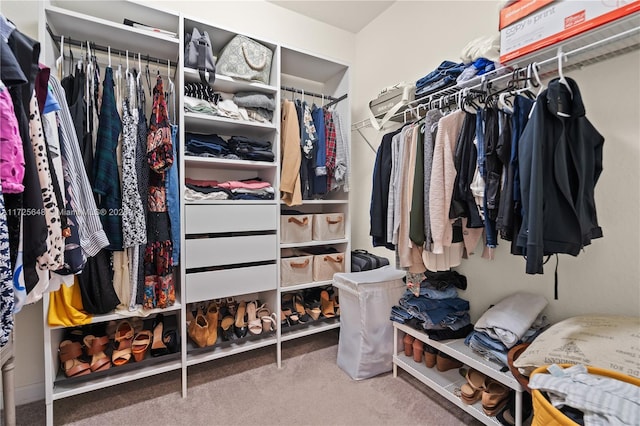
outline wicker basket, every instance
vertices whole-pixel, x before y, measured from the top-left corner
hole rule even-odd
[[[533,413],[532,426],[577,426],[577,423],[574,422],[551,404],[540,391],[536,389],[532,389]],[[638,386],[640,386],[640,379],[619,373],[615,371],[596,367],[587,367],[589,373],[615,379]],[[532,377],[536,374],[546,374],[548,365],[539,367],[533,371],[530,377]],[[572,364],[559,364],[563,368],[569,368]]]

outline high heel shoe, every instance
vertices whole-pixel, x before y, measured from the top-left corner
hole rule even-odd
[[[153,329],[153,338],[151,348],[150,350],[151,356],[155,357],[165,355],[168,351],[166,346],[163,341],[164,321],[164,315],[160,313],[154,318]]]
[[[206,345],[211,346],[215,344],[217,340],[218,334],[218,326],[219,310],[217,304],[213,302],[209,304],[206,313],[206,318],[208,325],[208,329]]]
[[[90,368],[92,372],[105,370],[111,367],[111,362],[104,352],[109,342],[109,338],[105,336],[98,338],[92,335],[86,335],[83,340],[86,350],[87,355],[91,356]]]
[[[255,302],[249,302],[246,307],[247,313],[247,317],[248,329],[249,333],[254,334],[252,335],[257,335],[262,333],[262,322],[261,318],[257,316],[257,308]]]
[[[243,300],[238,304],[235,319],[235,325],[234,332],[238,338],[242,338],[246,336],[248,331],[246,315],[246,304]]]
[[[143,360],[150,345],[153,337],[151,331],[147,330],[143,330],[134,337],[132,344],[132,350],[135,361],[139,362]]]
[[[228,315],[224,317],[221,322],[222,336],[223,341],[227,341],[234,340],[236,337],[234,330],[235,317]]]
[[[114,341],[115,349],[112,354],[112,361],[115,366],[120,366],[126,364],[131,358],[132,354],[131,347],[134,334],[134,330],[129,321],[123,320],[117,326]]]
[[[82,356],[82,350],[80,342],[73,342],[70,340],[65,340],[60,343],[59,350],[59,356],[62,366],[63,371],[67,377],[71,377],[85,375],[91,373],[90,364],[85,362],[80,361],[78,357]]]
[[[460,389],[462,402],[468,405],[473,404],[482,398],[483,392],[485,389],[485,382],[487,378],[485,375],[476,370],[469,368],[465,376],[468,383],[463,384]]]
[[[320,294],[320,299],[321,305],[322,315],[327,318],[331,318],[335,317],[335,313],[334,306],[333,302],[329,299],[329,295],[327,291],[323,290]]]

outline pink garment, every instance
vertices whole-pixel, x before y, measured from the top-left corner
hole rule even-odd
[[[23,181],[25,170],[23,147],[19,132],[18,123],[15,114],[12,101],[8,90],[2,89],[0,92],[0,178],[3,193],[20,193],[24,191]]]
[[[228,181],[219,183],[219,187],[231,190],[240,188],[251,189],[262,189],[270,187],[272,185],[268,182],[259,181],[255,180],[248,180],[246,181]]]

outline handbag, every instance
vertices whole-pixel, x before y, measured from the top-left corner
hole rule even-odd
[[[272,58],[273,52],[267,47],[247,37],[240,35],[236,35],[223,49],[220,55],[217,65],[219,73],[228,76],[245,80],[258,81],[269,85]]]
[[[202,34],[197,28],[194,28],[191,34],[186,34],[185,39],[185,46],[184,63],[185,67],[196,69],[199,71],[201,81],[206,84],[211,84],[215,81],[216,65],[216,59],[213,54],[211,42],[209,35],[205,30]]]
[[[351,272],[357,272],[366,271],[380,268],[389,265],[389,260],[386,258],[372,254],[365,250],[358,249],[351,252]]]

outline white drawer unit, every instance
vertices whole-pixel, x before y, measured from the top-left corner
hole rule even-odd
[[[248,232],[253,231],[276,230],[277,226],[279,213],[278,206],[274,205],[234,205],[226,204],[224,205],[189,205],[185,206],[185,230],[186,234],[205,234],[235,232]]]
[[[232,237],[186,239],[186,269],[256,262],[276,260],[276,256],[277,238],[275,234],[269,235],[242,236]]]
[[[186,293],[187,303],[191,303],[206,300],[235,296],[239,294],[255,293],[277,289],[277,264],[273,264],[227,269],[223,269],[214,271],[191,273],[186,274]]]

